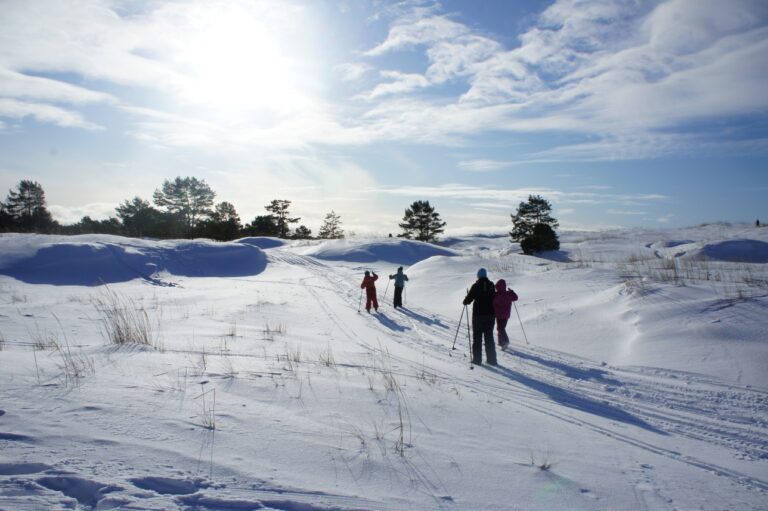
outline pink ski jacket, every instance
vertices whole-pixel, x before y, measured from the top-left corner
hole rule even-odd
[[[500,279],[495,285],[496,293],[493,300],[494,311],[496,318],[503,319],[509,319],[511,315],[512,302],[517,301],[518,297],[514,291],[510,289],[508,290],[504,279]]]

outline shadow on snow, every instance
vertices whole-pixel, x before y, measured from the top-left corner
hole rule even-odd
[[[388,317],[384,313],[380,312],[373,315],[381,324],[391,330],[401,332],[409,330],[409,328],[401,325],[396,322]]]
[[[584,398],[564,389],[529,377],[520,373],[504,367],[499,366],[491,369],[499,374],[524,385],[547,396],[553,401],[566,407],[608,419],[635,426],[659,434],[666,435],[668,434],[641,419],[612,405]]]
[[[607,371],[593,368],[587,369],[576,367],[560,362],[552,360],[548,360],[532,354],[515,350],[514,355],[522,359],[530,360],[539,364],[545,366],[555,369],[561,372],[566,376],[573,379],[582,380],[589,380],[596,381],[601,383],[619,386],[623,385],[620,381],[606,377]]]
[[[139,277],[154,284],[167,285],[157,278],[158,274],[166,273],[179,276],[198,277],[228,277],[254,275],[263,272],[267,263],[266,255],[257,247],[235,243],[216,243],[208,241],[190,241],[186,242],[162,242],[137,246],[114,243],[60,243],[42,247],[31,256],[16,261],[11,265],[0,269],[1,273],[30,284],[70,285],[91,286],[129,281]]]
[[[449,327],[443,323],[438,319],[425,316],[417,313],[405,307],[401,307],[400,310],[404,315],[408,316],[417,321],[430,325],[434,325],[438,327],[447,329]]]

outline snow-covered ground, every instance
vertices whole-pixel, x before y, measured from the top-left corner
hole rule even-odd
[[[522,256],[505,236],[451,237],[438,246],[395,239],[360,239],[320,242],[286,242],[268,238],[249,238],[230,243],[137,240],[108,236],[2,235],[0,246],[0,509],[381,510],[725,510],[768,510],[768,229],[717,224],[681,230],[562,233],[562,251],[541,257]],[[500,367],[469,367],[467,329],[461,302],[479,267],[486,267],[492,280],[503,278],[521,296],[508,327],[513,349],[499,353]],[[360,281],[366,268],[379,272],[380,313],[368,314],[360,306]],[[403,264],[409,278],[403,310],[393,310],[387,277]],[[107,337],[132,328],[150,344],[112,344]]]

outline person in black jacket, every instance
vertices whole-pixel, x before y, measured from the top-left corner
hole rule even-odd
[[[464,306],[474,302],[472,317],[473,340],[472,349],[472,362],[477,365],[482,365],[482,351],[483,343],[485,344],[486,362],[491,365],[497,365],[496,354],[493,333],[495,318],[493,300],[496,293],[494,284],[488,279],[486,270],[482,268],[477,271],[478,279],[472,286],[463,302]]]

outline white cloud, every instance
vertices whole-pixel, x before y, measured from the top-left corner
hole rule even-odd
[[[0,68],[0,97],[28,100],[46,101],[59,103],[84,104],[103,102],[113,103],[117,100],[112,95],[76,86],[57,80],[28,75]]]
[[[417,74],[406,74],[393,71],[383,71],[380,75],[384,78],[391,80],[390,82],[379,84],[370,92],[361,96],[366,99],[371,100],[379,98],[387,95],[400,94],[426,88],[433,84],[423,75]]]
[[[487,205],[495,203],[511,203],[516,205],[520,202],[527,200],[529,195],[539,195],[552,203],[561,204],[642,204],[663,202],[669,200],[669,196],[662,194],[629,194],[603,193],[599,190],[589,192],[575,191],[566,191],[547,188],[498,188],[480,187],[458,184],[447,184],[442,186],[430,187],[423,186],[413,187],[384,187],[372,191],[378,193],[414,197],[455,199],[467,201],[494,201],[482,203]]]
[[[646,212],[640,211],[620,210],[612,209],[608,209],[606,212],[609,214],[615,215],[626,216],[642,216],[646,214]]]
[[[65,127],[76,127],[91,130],[98,130],[103,128],[99,125],[86,121],[79,112],[74,111],[47,104],[25,102],[12,99],[6,99],[0,98],[0,117],[19,119],[31,117],[41,122],[54,124]]]
[[[496,171],[516,163],[512,162],[486,159],[473,159],[475,160],[459,161],[457,165],[460,169],[471,172],[489,172]]]
[[[746,0],[728,2],[683,0],[638,2],[627,0],[591,2],[559,0],[542,13],[535,26],[520,36],[520,47],[505,50],[485,34],[478,34],[466,25],[430,11],[415,11],[394,22],[386,39],[366,54],[371,59],[389,52],[422,50],[429,63],[422,73],[411,72],[374,86],[364,97],[384,100],[368,112],[383,136],[413,138],[426,142],[452,144],[461,138],[492,130],[523,132],[561,131],[592,136],[589,143],[553,148],[527,159],[545,161],[564,159],[639,159],[701,150],[706,136],[699,133],[700,123],[727,116],[752,115],[768,111],[768,10],[768,4]],[[463,79],[467,89],[450,98],[442,90],[436,100],[426,100],[424,94],[449,81]],[[398,76],[390,69],[384,77]]]
[[[470,32],[469,28],[462,24],[453,21],[444,16],[433,16],[429,10],[417,9],[398,20],[392,25],[385,41],[365,53],[365,55],[371,57],[420,45],[431,45],[439,41],[449,41],[467,34]]]
[[[0,116],[12,119],[28,117],[62,126],[98,129],[84,112],[83,105],[101,104],[130,111],[136,124],[128,131],[140,140],[159,147],[200,147],[210,151],[303,149],[319,145],[347,145],[386,141],[462,146],[489,132],[530,133],[562,132],[582,137],[580,143],[558,144],[502,162],[480,158],[459,163],[460,169],[477,172],[533,162],[638,159],[725,150],[766,151],[765,141],[736,141],[698,128],[716,126],[718,119],[766,114],[768,106],[768,3],[749,0],[648,0],[554,1],[513,46],[461,19],[461,13],[446,15],[438,4],[408,1],[381,7],[395,16],[384,39],[351,62],[334,66],[323,60],[323,46],[305,4],[272,0],[209,2],[200,0],[122,5],[108,0],[81,0],[77,2],[8,0],[0,4]],[[330,69],[351,86],[366,86],[347,97],[323,100],[317,91],[324,91],[323,75]],[[392,56],[404,52],[417,54],[400,70]],[[152,95],[152,109],[137,106],[138,91]],[[117,94],[129,87],[132,103]]]
[[[147,95],[153,95],[153,108],[181,112],[228,132],[224,118],[257,118],[267,120],[277,115],[279,123],[287,120],[294,125],[315,102],[303,85],[317,82],[315,61],[321,50],[311,44],[312,30],[299,4],[272,0],[213,2],[198,0],[181,3],[155,3],[120,6],[108,0],[83,0],[76,2],[9,0],[0,6],[3,29],[0,33],[0,98],[25,100],[38,105],[36,112],[44,111],[43,105],[64,107],[72,119],[85,114],[71,111],[86,103],[101,102],[126,106]],[[109,93],[72,85],[77,80],[105,90],[130,88],[132,100],[117,100]],[[176,142],[192,139],[205,142],[207,138],[190,136],[187,129]],[[94,123],[70,121],[61,125],[91,128]],[[151,130],[140,124],[135,131],[152,140]],[[322,138],[327,134],[321,130],[316,136]],[[48,120],[53,114],[36,118]]]
[[[342,80],[351,82],[359,80],[368,73],[374,71],[374,67],[368,64],[362,63],[343,63],[335,66],[335,70],[340,73]]]
[[[92,203],[81,206],[72,207],[53,204],[49,205],[48,209],[55,220],[63,224],[71,224],[79,222],[83,217],[88,216],[93,220],[103,220],[116,215],[115,209],[118,204],[104,203]]]

